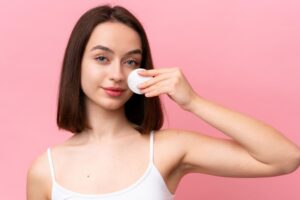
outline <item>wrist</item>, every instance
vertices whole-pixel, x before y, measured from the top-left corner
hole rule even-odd
[[[203,98],[196,93],[193,93],[192,98],[191,96],[191,100],[184,108],[185,110],[191,112],[194,110],[195,110],[195,108],[198,103],[198,102],[203,100]]]

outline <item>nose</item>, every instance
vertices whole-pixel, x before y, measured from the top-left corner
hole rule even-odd
[[[110,74],[109,77],[110,75],[110,80],[117,82],[120,82],[125,80],[125,75],[123,71],[122,66],[119,64],[113,64],[113,66],[111,66]]]

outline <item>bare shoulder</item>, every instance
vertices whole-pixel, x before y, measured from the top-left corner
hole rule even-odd
[[[197,132],[188,130],[178,129],[174,129],[170,128],[168,129],[164,129],[157,131],[155,137],[157,137],[162,140],[172,141],[171,142],[171,143],[175,143],[174,142],[178,144],[178,143],[182,144],[182,141],[183,143],[185,139],[193,139],[191,138],[196,137],[200,134]]]
[[[156,164],[164,178],[167,185],[170,191],[175,194],[177,188],[181,180],[185,175],[189,173],[189,166],[183,161],[186,155],[186,147],[190,140],[195,139],[199,134],[189,131],[177,129],[163,129],[155,132],[155,152],[154,150]]]
[[[188,135],[192,135],[195,134],[189,131],[178,129],[163,129],[155,132],[155,139],[157,143],[162,143],[170,147],[176,147],[176,153],[184,153],[182,152],[184,149],[184,141]],[[172,150],[174,150],[173,148]]]
[[[50,199],[49,191],[48,187],[49,188],[51,183],[48,160],[47,156],[47,152],[44,152],[33,160],[30,165],[27,172],[27,182],[26,186],[27,200],[46,200]]]
[[[198,137],[199,137],[200,134],[196,132],[186,130],[178,129],[163,129],[158,131],[155,134],[156,141],[159,143],[163,143],[169,147],[174,147],[175,149],[171,149],[173,150],[177,149],[176,150],[176,153],[183,154],[185,149],[186,142],[189,142],[189,140],[192,140]]]
[[[178,129],[163,129],[155,132],[155,145],[158,150],[157,151],[162,153],[158,153],[158,155],[162,160],[166,160],[168,164],[166,164],[170,171],[169,172],[170,174],[174,174],[174,173],[180,176],[184,175],[185,166],[183,164],[182,166],[182,161],[185,155],[185,151],[186,151],[185,147],[188,135],[193,135],[189,137],[191,137],[195,134],[190,132]]]
[[[166,160],[170,160],[172,167],[172,171],[176,173],[177,175],[181,177],[188,173],[193,172],[197,172],[192,170],[194,164],[193,160],[190,162],[189,158],[193,156],[193,159],[198,159],[201,154],[203,159],[204,155],[209,157],[211,155],[206,150],[221,144],[221,143],[225,144],[233,143],[228,140],[215,138],[204,134],[199,132],[189,130],[177,129],[165,129],[157,132],[155,136],[157,138],[156,142],[158,143],[158,148],[161,149],[160,151],[164,152]],[[207,160],[203,160],[204,164]]]

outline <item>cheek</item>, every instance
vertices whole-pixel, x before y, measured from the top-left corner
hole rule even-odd
[[[136,68],[129,68],[125,70],[125,74],[126,78],[127,79],[129,75],[133,70],[138,69]]]
[[[101,83],[101,79],[102,81],[104,76],[104,71],[97,68],[98,67],[90,63],[82,66],[81,75],[81,81],[82,87],[88,88],[93,87],[99,87]]]

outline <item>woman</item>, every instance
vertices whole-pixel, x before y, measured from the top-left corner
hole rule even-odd
[[[195,172],[228,177],[260,177],[275,176],[290,173],[298,168],[300,161],[300,149],[271,126],[252,118],[219,105],[196,94],[179,68],[166,68],[154,69],[147,37],[141,23],[124,7],[103,5],[89,10],[79,19],[72,32],[65,53],[61,75],[58,104],[57,123],[59,128],[72,132],[74,135],[63,143],[51,148],[35,159],[28,171],[27,182],[27,200],[54,199],[52,200],[66,199],[81,200],[85,199],[116,200],[134,199],[153,200],[166,200],[173,199],[177,186],[184,175]],[[166,94],[183,109],[194,114],[229,136],[233,140],[218,139],[195,132],[171,129],[160,130],[164,122],[159,98],[160,94]],[[128,74],[136,68],[146,68],[139,75],[154,78],[139,85],[143,95],[133,94],[129,89],[126,82]]]

